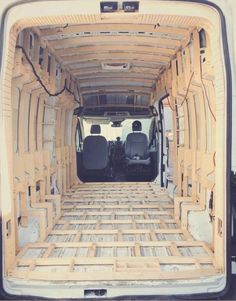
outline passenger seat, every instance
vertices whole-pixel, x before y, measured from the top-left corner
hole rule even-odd
[[[108,166],[109,162],[108,145],[107,141],[104,137],[100,135],[101,131],[101,129],[100,125],[92,125],[90,131],[91,135],[86,137],[84,140],[83,147],[83,165],[84,169],[97,171],[106,169]]]
[[[125,148],[126,164],[129,165],[149,165],[151,161],[148,146],[148,140],[147,135],[141,132],[142,128],[142,125],[140,121],[137,120],[133,122],[132,127],[133,133],[128,134],[126,140],[125,144]]]

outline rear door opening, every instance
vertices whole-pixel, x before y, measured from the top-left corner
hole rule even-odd
[[[3,123],[2,131],[1,174],[2,248],[2,269],[3,289],[7,294],[53,298],[87,298],[152,295],[197,295],[222,294],[227,285],[227,276],[230,272],[227,255],[228,250],[229,212],[227,179],[229,165],[228,122],[228,86],[225,57],[227,44],[222,35],[221,15],[216,8],[202,3],[182,1],[137,1],[115,3],[94,1],[46,1],[47,9],[42,11],[43,2],[21,3],[11,8],[5,21],[2,73]]]

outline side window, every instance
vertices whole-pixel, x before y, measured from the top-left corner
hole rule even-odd
[[[35,146],[36,152],[38,149],[38,136],[37,138],[38,134],[37,126],[38,124],[38,120],[39,104],[39,96],[36,101],[37,101],[37,103],[36,108],[34,114],[35,112],[34,121],[34,132]]]
[[[200,138],[201,140],[200,133],[200,123],[199,125],[200,115],[199,101],[197,95],[198,94],[194,94],[194,102],[195,114],[196,118],[195,116],[196,124],[196,140],[197,150],[200,150],[201,145],[200,144]]]
[[[155,148],[156,150],[158,143],[158,137],[159,139],[158,132],[158,125],[155,120],[156,119],[154,119],[151,124],[149,134],[149,140],[150,144],[148,145],[152,148]]]
[[[185,50],[182,50],[181,54],[182,56],[182,61],[181,59],[182,63],[182,73],[185,74],[186,70],[186,59]]]
[[[187,128],[186,133],[188,136],[188,145],[186,145],[190,148],[191,148],[192,140],[192,136],[191,131],[192,133],[191,120],[191,108],[187,99],[186,104],[186,108],[187,116],[186,115],[187,122]]]
[[[206,62],[206,50],[207,44],[206,33],[204,29],[201,29],[199,32],[199,38],[200,54],[201,62],[202,64]]]
[[[30,31],[29,38],[29,57],[32,59],[34,59],[34,43],[35,37],[33,33],[31,32]]]
[[[72,123],[73,113],[72,111],[68,111],[66,112],[65,121],[66,119],[65,126],[64,137],[65,145],[71,145],[71,135]]]
[[[20,89],[16,87],[13,92],[14,93],[13,102],[13,117],[14,115],[13,122],[13,130],[14,148],[14,152],[17,153],[18,151],[19,143],[19,115],[20,97]]]
[[[194,50],[193,43],[190,43],[189,47],[190,55],[190,71],[193,72],[194,68],[193,69],[194,59]]]
[[[76,147],[76,151],[78,152],[81,152],[82,151],[82,147],[83,141],[81,128],[80,121],[78,121],[76,132],[76,145],[75,143]]]
[[[45,99],[44,109],[43,114],[43,133],[42,131],[43,137],[42,136],[43,142],[43,148],[49,150],[51,153],[51,163],[53,164],[55,156],[55,145],[56,141],[55,126],[56,128],[55,121],[57,117],[56,118],[55,99],[54,102],[51,99],[51,104],[48,104],[48,99]]]
[[[51,56],[52,55],[48,54],[48,58],[47,71],[49,74],[50,76],[51,70]]]
[[[212,139],[213,130],[212,127],[212,122],[214,122],[212,118],[212,113],[210,105],[210,96],[209,91],[207,87],[205,87],[205,104],[206,122],[206,138],[207,136],[206,143],[206,150],[209,154],[211,152],[213,147],[212,142],[213,142]]]
[[[44,50],[41,46],[39,49],[39,64],[42,70],[43,67],[43,64]]]
[[[56,64],[56,84],[59,89],[61,85],[62,70],[60,67],[60,65],[57,61]]]
[[[177,146],[184,146],[184,130],[185,132],[184,125],[184,113],[183,106],[178,106],[176,103],[176,120],[177,142]]]
[[[30,120],[30,116],[31,98],[31,94],[27,94],[25,98],[25,102],[24,121],[24,151],[27,152],[29,151],[29,132]]]

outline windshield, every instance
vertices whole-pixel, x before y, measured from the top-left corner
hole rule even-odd
[[[83,124],[85,137],[89,135],[90,135],[90,129],[92,124],[100,124],[101,128],[101,133],[100,135],[104,136],[108,141],[112,141],[116,140],[116,137],[120,137],[122,141],[125,141],[128,134],[132,132],[132,124],[136,119],[126,119],[126,120],[122,122],[122,126],[120,127],[112,127],[112,122],[110,122],[106,124],[102,124],[94,120],[92,123],[85,120],[83,120]],[[139,119],[139,120],[142,124],[142,132],[146,134],[148,138],[149,136],[150,124],[151,124],[152,118],[147,118],[149,119]]]

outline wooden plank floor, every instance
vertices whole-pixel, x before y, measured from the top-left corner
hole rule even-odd
[[[9,276],[22,279],[75,281],[144,280],[190,279],[215,275],[221,273],[213,259],[213,253],[204,242],[194,240],[186,229],[182,229],[174,217],[174,206],[165,189],[161,189],[158,185],[150,183],[85,183],[74,187],[63,196],[62,215],[44,242],[38,242],[26,245],[20,252],[14,265],[8,272]]]

